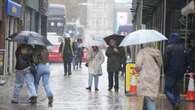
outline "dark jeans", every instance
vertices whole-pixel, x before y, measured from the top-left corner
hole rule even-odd
[[[68,75],[71,75],[71,61],[65,61],[64,59],[64,74],[66,75],[68,72]]]
[[[116,80],[115,81],[115,90],[118,90],[119,88],[119,72],[118,71],[116,72],[108,72],[109,85],[109,89],[112,89],[113,87],[113,80]],[[116,79],[114,79],[114,78],[115,78]]]
[[[166,75],[165,78],[165,93],[168,99],[173,106],[175,106],[178,102],[179,104],[180,98],[180,85],[179,85],[182,78],[180,78],[169,76]]]

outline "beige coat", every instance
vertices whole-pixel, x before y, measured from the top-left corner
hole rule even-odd
[[[101,65],[102,65],[105,59],[104,60],[104,56],[101,50],[100,50],[96,53],[91,50],[93,49],[89,49],[88,54],[88,62],[87,60],[88,64],[88,68],[89,74],[96,74],[94,75],[100,74],[98,75],[103,74]]]
[[[160,82],[160,70],[162,63],[162,57],[160,51],[156,49],[147,47],[147,48],[142,49],[138,54],[137,58],[136,59],[136,68],[137,66],[140,70],[141,68],[139,81],[138,88],[138,95],[141,96],[148,96],[152,98],[156,98],[159,94]]]

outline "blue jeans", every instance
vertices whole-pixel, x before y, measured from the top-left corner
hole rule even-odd
[[[41,77],[42,79],[44,88],[47,96],[50,97],[48,96],[53,96],[53,95],[50,88],[49,84],[49,80],[50,74],[49,65],[45,64],[39,64],[36,66],[37,72],[36,76],[35,87],[38,95],[38,88]]]
[[[27,85],[27,90],[29,98],[33,96],[37,96],[34,83],[34,77],[31,72],[30,69],[31,68],[27,68],[23,70],[16,70],[16,74],[15,78],[16,77],[15,81],[15,85],[13,97],[14,98],[17,100],[19,99],[20,92],[22,88],[24,83],[28,84]]]
[[[156,105],[155,101],[150,98],[151,97],[145,96],[144,99],[144,105],[143,110],[156,110]]]
[[[88,82],[89,87],[92,87],[93,78],[94,80],[95,88],[99,89],[98,88],[98,86],[99,76],[89,73],[89,77]]]

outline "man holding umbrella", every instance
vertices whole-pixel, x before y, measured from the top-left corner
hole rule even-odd
[[[115,84],[114,89],[115,87],[115,92],[118,92],[119,88],[119,71],[120,71],[122,67],[120,66],[123,64],[122,60],[123,62],[123,57],[125,57],[125,53],[124,48],[120,47],[118,47],[118,46],[122,40],[123,40],[124,36],[117,35],[113,34],[114,35],[111,35],[105,38],[104,39],[109,46],[106,51],[106,56],[108,57],[107,64],[108,80],[109,80],[108,83],[109,81],[108,87],[109,85],[108,90],[111,91],[113,87],[113,80],[115,80]]]
[[[37,99],[37,96],[34,83],[34,79],[33,75],[30,70],[30,66],[32,63],[32,46],[24,44],[22,44],[17,48],[16,53],[16,75],[14,92],[12,101],[10,102],[14,103],[18,103],[19,101],[19,95],[22,88],[24,81],[27,85],[30,102],[31,104],[35,104]]]

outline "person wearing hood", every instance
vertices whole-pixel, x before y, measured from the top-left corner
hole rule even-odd
[[[172,33],[169,38],[168,40],[168,44],[166,48],[165,57],[165,93],[168,99],[173,106],[173,107],[177,107],[177,106],[180,102],[180,93],[179,82],[183,79],[185,71],[186,71],[186,67],[187,55],[185,51],[185,47],[181,40],[181,39],[178,33]]]
[[[140,50],[136,58],[136,67],[134,71],[133,70],[133,74],[137,73],[141,74],[140,75],[138,86],[138,93],[136,93],[140,96],[144,96],[144,105],[143,110],[156,110],[156,100],[159,95],[160,81],[160,75],[162,63],[162,58],[161,53],[158,49],[152,48],[152,44],[144,44],[143,46],[144,48]]]
[[[93,47],[89,49],[87,61],[89,74],[88,85],[88,87],[86,89],[90,91],[91,91],[92,87],[92,82],[94,77],[95,92],[96,91],[100,90],[98,88],[98,86],[99,76],[103,74],[102,69],[102,65],[105,59],[104,60],[104,56],[102,52],[99,48],[100,47],[95,46],[91,46]]]

